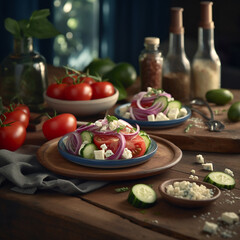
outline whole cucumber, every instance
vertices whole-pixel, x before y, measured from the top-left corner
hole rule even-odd
[[[210,90],[206,93],[206,98],[208,102],[210,102],[214,103],[218,105],[224,105],[228,103],[233,100],[233,95],[231,91],[227,89],[221,88],[220,89],[216,89]]]

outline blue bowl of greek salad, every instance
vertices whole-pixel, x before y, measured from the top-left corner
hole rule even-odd
[[[173,127],[181,124],[187,120],[191,115],[191,110],[187,106],[183,106],[181,102],[175,99],[168,93],[161,89],[148,88],[148,90],[140,92],[134,96],[130,103],[125,104],[118,106],[115,110],[115,116],[124,120],[132,124],[137,124],[143,127],[157,127],[162,128]]]
[[[58,151],[64,158],[70,161],[84,166],[98,168],[120,168],[131,167],[146,162],[156,153],[158,146],[156,142],[144,131],[140,130],[139,125],[133,126],[129,123],[121,119],[119,119],[114,116],[107,116],[106,118],[98,120],[98,121],[81,126],[73,132],[67,134],[60,139],[58,143]]]

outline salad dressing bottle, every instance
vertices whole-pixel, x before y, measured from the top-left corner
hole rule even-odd
[[[221,65],[220,60],[215,50],[214,41],[214,23],[212,20],[212,2],[201,2],[200,5],[201,9],[200,13],[200,21],[198,31],[198,48],[196,53],[193,59],[192,66],[192,77],[193,93],[193,97],[198,97],[205,98],[206,91],[213,89],[217,89],[221,87]]]
[[[190,76],[191,74],[190,63],[185,53],[184,44],[184,32],[182,16],[183,8],[171,8],[171,21],[170,26],[169,45],[169,49],[166,57],[163,64],[163,87],[164,91],[169,92],[175,99],[183,102],[187,102],[190,97]]]

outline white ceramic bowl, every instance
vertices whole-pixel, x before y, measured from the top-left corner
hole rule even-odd
[[[55,99],[50,97],[46,95],[46,90],[44,93],[44,98],[48,106],[53,109],[60,113],[71,113],[77,116],[88,116],[100,113],[100,112],[105,111],[109,109],[116,104],[119,94],[118,90],[115,87],[115,92],[112,96],[104,98],[91,100],[81,101],[74,101]]]

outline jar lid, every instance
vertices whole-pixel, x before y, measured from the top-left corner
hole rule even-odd
[[[209,29],[214,28],[214,22],[212,20],[212,8],[213,2],[201,2],[200,5],[200,20],[199,27],[206,28],[204,29]]]
[[[175,8],[171,8],[171,19],[170,28],[170,32],[176,34],[180,34],[184,33],[183,22],[182,16],[183,8],[181,8],[173,7]]]
[[[154,37],[147,37],[144,39],[144,43],[146,44],[159,45],[160,43],[160,38]]]

